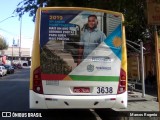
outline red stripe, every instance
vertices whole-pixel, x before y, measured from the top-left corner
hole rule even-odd
[[[41,74],[41,79],[44,80],[62,80],[68,75],[62,74]]]

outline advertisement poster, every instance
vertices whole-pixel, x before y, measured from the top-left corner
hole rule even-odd
[[[128,70],[128,78],[134,80],[140,80],[140,76],[139,63],[139,59],[138,55],[134,54],[136,55],[129,56],[127,59],[128,67],[127,66]]]
[[[147,6],[148,20],[148,24],[153,25],[160,25],[160,1],[158,0],[147,0]]]
[[[82,11],[77,10],[73,11],[69,10],[53,10],[55,11],[49,10],[51,11],[41,11],[40,38],[40,54],[42,75],[42,79],[49,80],[49,79],[56,80],[72,80],[98,81],[98,80],[102,81],[109,80],[118,81],[120,72],[121,64],[122,46],[121,48],[122,42],[122,27],[121,16],[117,16],[100,12]]]

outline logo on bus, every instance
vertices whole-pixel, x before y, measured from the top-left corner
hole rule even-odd
[[[87,71],[89,72],[93,72],[94,70],[94,65],[91,65],[91,64],[87,66]]]
[[[92,61],[95,62],[112,62],[114,60],[109,57],[105,56],[94,56],[96,57],[92,57]]]
[[[98,70],[111,70],[111,67],[108,67],[100,66],[95,68]]]

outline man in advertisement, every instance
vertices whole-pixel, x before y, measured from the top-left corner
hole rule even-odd
[[[84,33],[82,34],[80,42],[81,42],[81,43],[78,54],[79,54],[78,65],[81,61],[81,60],[86,58],[101,42],[103,42],[106,37],[106,35],[101,31],[97,28],[98,22],[97,16],[95,15],[89,15],[88,17],[88,21],[86,25],[85,23],[84,29]]]

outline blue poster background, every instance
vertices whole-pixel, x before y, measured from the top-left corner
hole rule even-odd
[[[42,11],[41,14],[40,30],[40,46],[43,47],[49,40],[49,27],[53,27],[53,25],[55,23],[59,26],[63,26],[65,23],[65,25],[70,23],[70,21],[74,18],[81,12],[83,11],[68,11],[60,10],[56,10],[54,11]],[[64,18],[61,20],[52,20],[48,19],[50,18],[50,15],[55,16],[61,16]],[[50,23],[54,23],[52,24]]]

